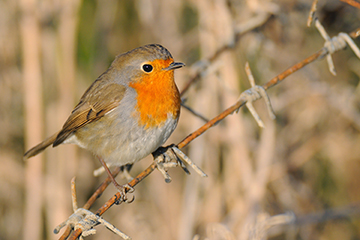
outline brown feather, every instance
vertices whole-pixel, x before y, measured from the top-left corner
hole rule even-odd
[[[103,117],[107,113],[119,105],[120,102],[124,96],[126,90],[125,86],[115,83],[111,83],[103,86],[99,89],[100,85],[95,87],[91,86],[85,93],[81,99],[79,103],[72,112],[62,128],[53,144],[54,147],[60,144],[64,141],[74,132],[80,128]],[[100,82],[94,82],[95,84]],[[97,92],[92,91],[93,89]]]
[[[52,144],[53,144],[58,134],[59,133],[56,133],[54,134],[43,141],[29,150],[24,154],[24,159],[27,159],[36,155],[43,151],[45,149]]]

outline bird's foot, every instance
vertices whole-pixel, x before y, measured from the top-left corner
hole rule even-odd
[[[120,198],[117,200],[115,204],[120,204],[122,202],[130,203],[134,201],[134,195],[131,195],[131,198],[128,198],[128,193],[132,193],[136,190],[128,184],[121,185],[116,182],[116,184],[114,183],[115,186],[120,194]]]
[[[134,201],[134,195],[130,200],[127,196],[127,193],[131,193],[134,192],[134,188],[132,187],[128,184],[121,185],[118,183],[117,182],[112,174],[104,160],[102,158],[98,157],[99,160],[103,167],[107,173],[111,181],[118,190],[120,194],[120,197],[117,202],[118,205],[121,201],[122,202],[130,203]]]

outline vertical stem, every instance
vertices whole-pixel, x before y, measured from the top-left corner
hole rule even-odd
[[[20,25],[20,29],[22,38],[21,42],[23,54],[22,62],[23,67],[24,100],[25,122],[25,145],[28,147],[36,144],[42,140],[43,124],[43,119],[42,115],[43,109],[41,72],[40,63],[40,29],[39,22],[36,16],[37,0],[21,0],[19,3],[22,11]],[[26,163],[25,178],[25,209],[23,238],[29,240],[36,240],[41,239],[42,226],[41,219],[42,197],[42,156],[40,155]]]
[[[53,122],[57,122],[56,126],[61,127],[76,103],[74,101],[76,93],[75,89],[76,69],[76,37],[78,14],[78,9],[80,5],[80,0],[65,0],[61,2],[59,16],[59,25],[57,29],[57,52],[55,57],[57,61],[57,71],[58,75],[57,80],[57,84],[59,93],[59,97],[56,106],[57,111],[52,120]],[[57,198],[57,209],[52,210],[56,212],[53,216],[63,219],[70,214],[70,209],[67,204],[69,195],[68,182],[71,177],[75,175],[78,161],[76,155],[76,146],[72,145],[62,146],[62,149],[57,150],[57,163],[56,161],[57,168],[55,174],[58,183]]]

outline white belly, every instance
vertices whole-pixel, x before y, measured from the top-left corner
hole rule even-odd
[[[114,120],[110,121],[107,119],[114,119],[114,115],[119,114],[115,109],[100,120],[82,127],[63,143],[71,143],[75,144],[90,151],[97,156],[102,157],[107,164],[114,166],[120,166],[138,161],[155,151],[159,147],[164,144],[176,127],[177,123],[176,119],[169,115],[165,123],[159,127],[144,129],[144,127],[139,127],[138,120],[131,116],[122,116]],[[90,127],[92,129],[88,131]]]

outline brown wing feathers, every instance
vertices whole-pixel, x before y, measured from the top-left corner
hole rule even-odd
[[[83,97],[84,101],[79,103],[74,110],[65,123],[62,130],[61,130],[53,144],[54,147],[62,143],[66,139],[75,131],[85,125],[97,120],[102,117],[108,112],[115,108],[119,103],[123,97],[126,89],[125,86],[113,83],[107,85],[102,88],[102,94],[93,94],[89,93],[88,95]]]
[[[121,100],[124,96],[126,90],[125,86],[114,83],[109,84],[98,81],[96,81],[85,93],[82,97],[78,105],[74,109],[69,117],[65,123],[61,131],[44,140],[44,141],[27,151],[24,155],[25,159],[36,155],[41,152],[50,145],[53,144],[54,147],[60,144],[64,141],[74,132],[85,125],[95,121],[101,118],[107,113],[113,109],[118,106]]]

